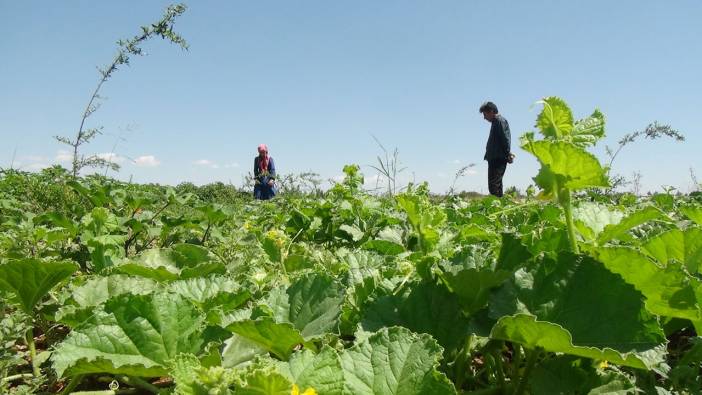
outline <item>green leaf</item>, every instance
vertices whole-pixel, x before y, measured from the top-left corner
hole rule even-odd
[[[391,241],[385,240],[376,239],[374,240],[370,240],[362,244],[363,249],[375,251],[383,255],[397,255],[405,251],[404,246]]]
[[[656,356],[658,347],[665,342],[665,337],[656,318],[644,309],[643,296],[632,285],[628,284],[618,275],[611,272],[600,263],[587,256],[562,253],[554,263],[546,260],[527,275],[523,273],[516,277],[510,293],[510,287],[503,287],[495,294],[496,300],[490,300],[491,316],[498,318],[503,315],[512,315],[525,309],[542,321],[546,321],[561,326],[568,331],[574,345],[589,347],[607,347],[624,353],[635,352],[642,355],[648,353]]]
[[[217,276],[203,277],[193,278],[185,280],[175,281],[169,284],[168,289],[187,298],[198,305],[206,312],[216,307],[220,306],[229,311],[234,310],[250,299],[251,293],[246,290],[240,289],[238,284],[232,280],[225,277]]]
[[[225,341],[225,345],[222,354],[222,366],[226,368],[235,368],[252,361],[256,356],[267,352],[268,351],[253,341],[239,335],[234,334],[231,338]]]
[[[625,217],[619,222],[615,224],[607,225],[597,239],[599,246],[611,240],[623,238],[629,230],[644,223],[661,218],[664,214],[660,210],[652,206],[648,206],[640,210],[631,213]]]
[[[674,229],[663,233],[650,239],[642,246],[642,250],[651,256],[664,266],[674,261],[682,263],[690,273],[695,274],[702,273],[702,229],[696,228],[689,228],[684,231]]]
[[[559,139],[570,134],[573,129],[573,116],[571,111],[567,104],[561,99],[557,97],[547,97],[538,102],[544,106],[541,112],[537,117],[536,126],[546,138],[550,138]]]
[[[447,272],[443,275],[447,284],[452,292],[457,295],[460,304],[464,312],[469,315],[473,314],[487,305],[489,294],[491,290],[501,285],[512,273],[500,270],[494,271],[487,269],[472,269],[463,270],[455,274]]]
[[[111,299],[106,303],[104,312],[99,312],[81,326],[74,329],[64,341],[57,346],[52,356],[53,366],[59,376],[69,376],[94,373],[122,374],[146,377],[152,377],[168,375],[168,362],[179,353],[188,353],[196,355],[200,352],[204,343],[204,316],[197,309],[181,296],[170,293],[155,293],[148,295],[122,295]]]
[[[594,145],[605,135],[605,131],[604,127],[605,123],[605,117],[597,108],[589,117],[582,119],[576,122],[571,132],[571,142],[580,147],[584,147]]]
[[[308,350],[303,350],[292,355],[287,365],[287,369],[290,373],[290,378],[292,382],[299,386],[301,391],[308,388],[313,388],[318,394],[333,395],[337,394],[342,395],[344,387],[344,374],[341,364],[341,359],[335,350],[325,345],[317,355]]]
[[[344,224],[339,227],[339,229],[347,234],[351,237],[352,241],[357,242],[361,240],[364,236],[364,232],[359,229],[358,227],[345,224]]]
[[[520,314],[513,316],[506,316],[500,319],[493,328],[490,337],[494,339],[498,339],[518,343],[530,349],[542,349],[549,352],[563,353],[598,360],[603,360],[622,365],[642,369],[650,369],[645,360],[631,353],[620,353],[610,348],[601,349],[593,347],[577,346],[573,344],[571,334],[561,326],[550,322],[539,321],[533,316]]]
[[[265,349],[283,360],[287,360],[295,347],[305,342],[301,334],[292,324],[286,323],[275,323],[272,318],[266,317],[262,317],[255,320],[246,320],[232,323],[225,328],[253,342],[260,347]]]
[[[221,274],[225,272],[224,265],[220,262],[215,261],[213,256],[203,247],[187,244],[181,244],[169,249],[155,249],[147,250],[138,257],[136,261],[128,262],[115,267],[115,272],[140,276],[153,279],[160,282],[207,276],[211,274]]]
[[[0,288],[14,295],[17,302],[26,314],[34,315],[33,309],[44,296],[55,286],[71,276],[78,268],[76,264],[68,261],[54,262],[46,262],[36,259],[9,260],[11,261],[0,265]]]
[[[56,316],[56,320],[73,327],[77,326],[94,315],[96,308],[111,298],[124,294],[144,295],[153,292],[157,287],[157,283],[150,279],[117,274],[108,276],[89,278],[84,284],[72,287],[69,292],[75,304],[65,304],[59,308]]]
[[[573,210],[573,216],[580,232],[586,239],[593,240],[604,231],[605,227],[617,224],[621,221],[624,216],[622,212],[611,209],[607,205],[590,202],[583,202]],[[580,225],[581,223],[585,229]]]
[[[455,394],[456,390],[444,374],[437,371],[443,350],[428,334],[417,335],[402,327],[393,327],[381,330],[341,354],[341,362],[344,373],[344,394],[408,395],[417,394]]]
[[[700,226],[702,226],[702,207],[696,206],[685,206],[680,208],[680,212]]]
[[[647,310],[657,315],[687,319],[696,322],[702,322],[702,282],[686,274],[678,265],[672,264],[662,267],[657,265],[639,252],[629,248],[618,247],[616,248],[602,248],[597,251],[598,259],[612,272],[620,275],[627,283],[631,284],[646,297],[645,305]]]
[[[461,313],[461,308],[455,295],[448,291],[443,285],[425,282],[411,284],[407,293],[400,295],[391,295],[380,297],[365,308],[361,325],[364,331],[375,331],[385,327],[396,326],[402,326],[418,333],[426,333],[431,335],[450,352],[460,347],[468,334],[469,320]]]
[[[156,289],[157,283],[149,279],[116,274],[110,276],[90,278],[83,284],[71,290],[71,296],[80,307],[92,307],[100,305],[113,297],[128,293],[136,295],[142,295],[150,293]]]
[[[555,195],[557,185],[572,190],[577,190],[592,187],[608,187],[609,183],[605,172],[595,156],[572,144],[561,141],[555,142],[544,140],[538,141],[523,141],[522,148],[536,156],[542,166],[540,172],[534,179],[538,186],[542,188],[547,196]]]
[[[278,372],[266,370],[256,370],[248,375],[246,378],[246,386],[236,390],[236,395],[290,395],[291,393],[292,383],[286,378]]]
[[[503,232],[501,245],[498,260],[497,258],[496,270],[514,271],[523,266],[533,257],[528,248],[524,246],[521,241],[512,234]]]
[[[329,332],[337,331],[345,291],[339,282],[328,276],[321,274],[310,274],[299,279],[289,286],[284,294],[280,292],[274,293],[269,301],[269,306],[274,312],[274,316],[277,322],[289,322],[297,328],[305,339],[323,335]]]

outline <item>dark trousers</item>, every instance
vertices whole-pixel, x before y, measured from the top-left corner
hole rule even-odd
[[[506,160],[488,160],[488,186],[490,194],[499,197],[503,197],[503,186],[502,181],[504,174],[506,170],[507,164]]]

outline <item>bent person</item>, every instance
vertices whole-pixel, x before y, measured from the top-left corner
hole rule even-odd
[[[491,126],[486,146],[486,150],[484,158],[488,163],[488,188],[490,194],[499,197],[503,197],[503,187],[502,180],[506,170],[507,164],[511,163],[512,159],[510,143],[510,131],[508,121],[499,114],[497,106],[493,103],[488,101],[480,106],[479,112],[482,113],[485,120],[491,123]]]
[[[254,187],[254,199],[267,200],[275,196],[276,192],[275,182],[276,172],[273,158],[268,153],[268,147],[264,144],[260,144],[258,147],[258,156],[255,157],[254,162],[254,178],[255,182]]]

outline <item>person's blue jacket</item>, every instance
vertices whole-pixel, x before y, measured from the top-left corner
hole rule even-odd
[[[498,113],[492,122],[489,137],[486,146],[486,150],[484,159],[488,161],[504,161],[506,162],[511,151],[510,136],[510,129],[507,120]]]
[[[269,156],[267,171],[262,171],[260,168],[260,157],[256,155],[254,162],[254,178],[255,182],[254,189],[254,199],[266,200],[271,199],[277,193],[275,183],[272,187],[268,184],[270,180],[275,180],[276,176],[275,164],[273,158]]]

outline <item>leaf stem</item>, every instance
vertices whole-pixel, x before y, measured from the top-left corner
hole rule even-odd
[[[540,202],[538,201],[530,201],[532,202],[528,202],[512,206],[492,213],[488,215],[488,218],[493,219],[497,217],[499,215],[512,211],[524,208],[530,206],[540,204]]]
[[[528,354],[527,363],[518,385],[513,395],[522,395],[524,392],[534,366],[535,366],[537,360],[540,353],[540,349],[529,350],[525,348],[525,353]]]
[[[579,252],[579,248],[577,242],[573,217],[571,199],[571,193],[569,189],[563,188],[559,194],[559,202],[563,207],[566,219],[566,224],[570,243],[571,249],[573,253],[578,254]]]
[[[131,376],[120,376],[119,379],[125,383],[134,387],[140,388],[150,392],[156,394],[161,390],[152,384],[140,378]]]
[[[11,382],[16,380],[23,379],[33,378],[35,376],[32,374],[28,373],[24,373],[22,374],[18,374],[5,377],[3,377],[0,381],[2,384]]]
[[[27,332],[26,337],[27,344],[29,348],[30,353],[30,357],[32,365],[32,369],[34,377],[40,377],[40,369],[36,359],[36,349],[34,339],[33,327],[30,327]]]
[[[470,355],[470,351],[472,344],[473,334],[468,335],[465,341],[464,346],[457,358],[456,365],[456,388],[460,390],[462,388],[465,381],[466,363]]]
[[[519,375],[519,368],[521,364],[521,346],[517,343],[512,343],[513,345],[512,370],[512,382],[516,382]]]
[[[67,395],[71,393],[80,383],[83,377],[83,375],[77,375],[72,377],[67,386],[61,391],[61,395]]]

